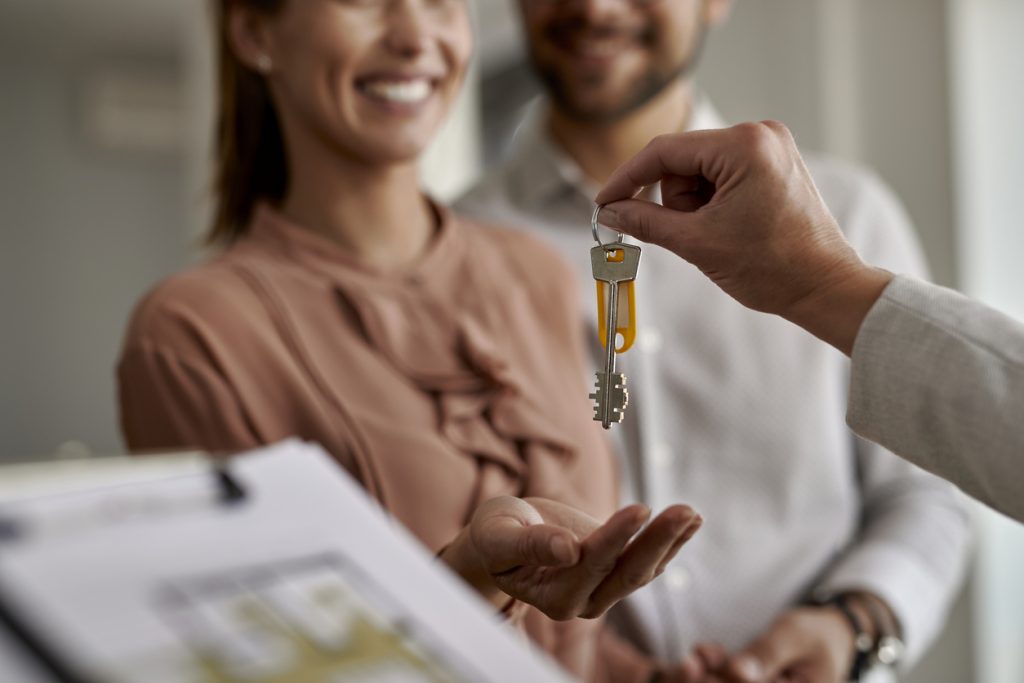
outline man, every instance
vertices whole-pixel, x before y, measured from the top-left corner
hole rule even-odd
[[[1024,395],[1024,324],[950,290],[866,265],[848,244],[815,189],[788,129],[774,121],[723,129],[659,137],[615,173],[595,201],[612,203],[601,214],[608,225],[666,248],[708,273],[725,292],[749,308],[782,316],[852,357],[849,423],[860,435],[882,444],[903,457],[961,486],[966,492],[1016,520],[1024,523],[1024,438],[1019,397]],[[661,206],[631,198],[643,186],[663,182],[679,190]],[[722,188],[710,195],[699,193],[700,186]]]
[[[881,643],[880,636],[902,637],[907,646],[904,664],[918,657],[937,632],[959,581],[967,545],[968,525],[953,488],[855,437],[845,427],[847,359],[788,323],[747,311],[670,253],[649,247],[644,253],[636,292],[641,326],[636,349],[620,359],[632,391],[625,424],[616,429],[627,495],[658,507],[682,499],[701,511],[706,521],[702,535],[644,596],[633,601],[624,628],[645,648],[667,661],[682,661],[695,677],[721,663],[715,648],[694,646],[717,642],[732,656],[731,669],[757,681],[766,669],[828,683],[864,669],[870,653],[854,653],[855,642]],[[463,212],[542,232],[578,269],[583,293],[593,292],[589,260],[592,197],[612,172],[657,134],[724,126],[708,102],[697,95],[690,75],[706,31],[726,16],[728,0],[519,0],[530,53],[549,95],[518,133],[510,160],[483,180],[458,206]],[[903,211],[888,191],[871,176],[824,161],[810,161],[816,181],[850,239],[869,261],[892,270],[921,274],[924,268]],[[596,304],[589,293],[583,311],[597,360]]]

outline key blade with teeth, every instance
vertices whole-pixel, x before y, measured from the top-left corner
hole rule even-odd
[[[626,384],[626,376],[622,373],[597,372],[596,374],[595,393],[588,395],[595,403],[594,421],[600,421],[605,429],[609,429],[612,423],[622,423],[629,400],[629,393]]]

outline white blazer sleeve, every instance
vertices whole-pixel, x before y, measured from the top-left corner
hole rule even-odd
[[[968,494],[1020,521],[1024,521],[1024,325],[959,293],[907,277],[897,277],[887,288],[862,325],[854,347],[847,419],[851,429],[922,467],[957,484]]]

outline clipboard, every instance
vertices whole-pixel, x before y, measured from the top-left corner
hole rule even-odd
[[[200,463],[155,475],[118,474],[84,488],[58,487],[58,492],[0,498],[0,629],[53,680],[68,683],[244,683],[395,682],[422,683],[565,683],[567,675],[544,654],[531,649],[480,600],[384,511],[319,447],[292,440],[215,465]]]

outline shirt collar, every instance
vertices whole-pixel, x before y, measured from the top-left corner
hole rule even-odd
[[[596,194],[599,188],[590,183],[579,167],[552,137],[547,127],[548,101],[542,97],[537,99],[529,106],[526,116],[513,135],[512,153],[507,163],[512,177],[514,190],[525,205],[540,206],[568,195],[578,194],[588,201]],[[694,97],[693,108],[686,131],[724,128],[726,123],[705,95],[699,94]]]
[[[432,200],[428,200],[438,219],[438,229],[424,254],[416,261],[404,267],[383,271],[364,264],[345,248],[324,236],[307,229],[291,221],[278,210],[264,201],[257,205],[248,233],[232,248],[254,249],[258,252],[285,255],[301,266],[318,272],[339,283],[356,281],[381,286],[423,283],[443,277],[457,266],[465,250],[465,241],[462,237],[463,228],[450,210]]]

